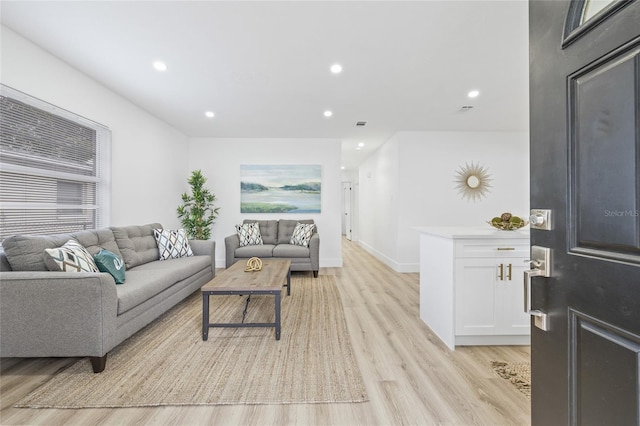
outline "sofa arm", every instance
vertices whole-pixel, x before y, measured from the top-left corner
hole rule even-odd
[[[226,263],[225,267],[228,268],[234,263],[236,249],[240,246],[239,238],[237,234],[233,234],[225,238],[225,249]]]
[[[317,272],[319,269],[319,250],[320,238],[318,233],[314,233],[311,238],[309,242],[310,258],[312,270]]]
[[[115,338],[118,300],[115,281],[108,273],[19,272],[0,272],[0,357],[66,357],[87,356],[102,357],[117,344]]]
[[[215,267],[216,269],[215,260],[215,254],[216,242],[213,240],[189,240],[189,244],[195,256],[203,255],[207,255],[211,257],[212,277],[215,277]]]

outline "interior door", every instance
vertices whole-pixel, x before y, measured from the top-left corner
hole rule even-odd
[[[638,425],[640,408],[640,172],[640,1],[534,1],[530,2],[530,109],[531,209],[548,209],[551,217],[532,221],[531,245],[550,248],[549,277],[531,276],[532,307],[536,316],[532,318],[532,425]]]
[[[352,240],[352,215],[351,211],[352,197],[352,189],[351,182],[342,182],[342,204],[343,208],[342,221],[342,233],[348,240]]]

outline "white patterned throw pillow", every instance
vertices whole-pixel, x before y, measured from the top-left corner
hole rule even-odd
[[[240,246],[241,247],[252,245],[262,245],[263,243],[258,222],[252,223],[247,223],[240,225],[236,225],[237,234],[239,238]]]
[[[311,238],[313,234],[315,228],[315,224],[307,224],[297,223],[292,235],[290,242],[290,244],[294,245],[298,245],[308,247]]]
[[[50,271],[77,272],[99,272],[99,271],[91,255],[81,244],[74,240],[68,240],[63,246],[52,249],[45,249],[45,264]]]
[[[174,258],[189,257],[194,255],[188,241],[186,233],[184,229],[175,230],[153,229],[154,235],[156,239],[160,257],[160,260],[166,260]]]

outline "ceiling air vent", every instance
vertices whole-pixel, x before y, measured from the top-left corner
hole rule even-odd
[[[368,123],[365,121],[357,121],[355,125],[357,127],[363,127]]]
[[[467,112],[473,109],[475,107],[472,105],[463,105],[460,109],[461,112]]]

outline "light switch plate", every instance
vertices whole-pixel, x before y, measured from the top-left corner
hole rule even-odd
[[[551,210],[547,209],[531,209],[530,214],[530,229],[547,230],[551,230]]]

